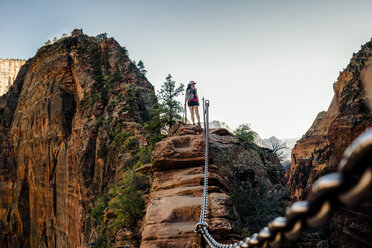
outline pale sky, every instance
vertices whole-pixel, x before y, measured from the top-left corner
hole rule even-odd
[[[55,36],[60,37],[64,33],[70,34],[74,28],[82,28],[85,33],[92,36],[106,32],[128,49],[130,58],[137,61],[142,60],[148,72],[147,77],[158,91],[169,72],[176,82],[186,84],[191,80],[196,81],[199,94],[210,100],[210,120],[219,120],[225,122],[234,129],[240,124],[247,123],[263,138],[274,136],[281,138],[290,138],[301,137],[311,125],[318,112],[327,110],[333,95],[332,84],[336,81],[340,71],[347,66],[353,53],[372,38],[372,1],[336,1],[288,1],[256,1],[184,0],[122,1],[70,0],[65,1],[37,0],[30,1],[20,0],[0,0],[0,58],[19,58],[26,59],[34,56],[38,48]]]

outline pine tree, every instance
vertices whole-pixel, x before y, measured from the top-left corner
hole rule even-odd
[[[106,38],[107,40],[107,33],[104,33],[97,35],[96,38],[101,41],[105,40]]]
[[[147,71],[145,68],[144,63],[143,64],[142,60],[140,60],[137,65],[137,67],[143,75],[146,75]]]
[[[164,134],[165,128],[165,124],[164,120],[161,116],[161,108],[159,102],[158,104],[158,99],[154,92],[151,95],[151,99],[154,104],[152,107],[151,120],[145,123],[145,129],[150,130],[150,144],[153,146],[158,142],[167,136]]]
[[[139,108],[137,102],[137,98],[134,91],[132,87],[129,87],[126,91],[124,96],[127,104],[126,103],[125,110],[126,110],[133,116],[135,116],[137,113],[138,115]]]
[[[161,89],[158,93],[158,97],[160,101],[160,115],[165,124],[165,129],[169,132],[170,127],[174,125],[176,122],[182,118],[179,113],[183,111],[182,106],[180,102],[175,99],[182,93],[184,89],[184,85],[180,83],[180,86],[176,88],[176,82],[172,80],[171,74],[168,74],[165,81],[161,87]]]

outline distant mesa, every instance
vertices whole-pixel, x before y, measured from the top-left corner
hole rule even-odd
[[[274,136],[271,137],[266,139],[262,139],[258,134],[255,138],[254,143],[261,147],[272,149],[274,144],[277,144],[284,147],[280,152],[281,152],[283,157],[282,156],[281,163],[286,171],[290,166],[291,158],[291,151],[295,144],[297,140],[301,139],[299,138],[286,138],[280,139]]]
[[[224,128],[228,130],[229,132],[233,133],[234,131],[233,129],[224,122],[223,122],[216,120],[212,120],[214,121],[209,122],[209,128]]]
[[[21,66],[25,64],[26,60],[18,59],[0,59],[0,96],[5,94],[13,83],[16,78]]]
[[[271,149],[273,143],[284,145],[285,147],[282,151],[284,156],[282,160],[282,164],[285,170],[289,168],[291,159],[291,151],[294,146],[297,143],[295,142],[301,138],[290,138],[278,139],[277,137],[273,136],[267,139],[263,139],[258,135],[254,138],[254,143],[259,146]],[[209,127],[212,128],[224,128],[228,130],[229,132],[234,133],[234,130],[224,122],[216,120],[214,120],[209,123]]]

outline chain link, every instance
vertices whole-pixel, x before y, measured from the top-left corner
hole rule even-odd
[[[205,222],[206,216],[208,197],[208,178],[209,156],[209,125],[209,101],[203,99],[203,115],[205,131],[205,160],[204,177],[203,198],[202,209],[201,207],[200,221],[197,223],[195,231],[198,232],[201,227],[207,228],[205,229],[208,230],[208,224]]]
[[[325,175],[313,183],[310,193],[305,201],[301,201],[294,203],[287,211],[285,217],[277,217],[259,232],[238,243],[230,244],[223,244],[218,242],[209,234],[208,225],[205,220],[206,218],[208,191],[209,136],[209,101],[203,99],[203,109],[205,128],[205,159],[203,201],[199,223],[197,223],[195,231],[201,234],[211,248],[228,248],[251,247],[271,247],[276,248],[280,247],[285,239],[290,240],[296,239],[299,237],[306,226],[316,228],[326,223],[329,219],[332,212],[343,205],[352,205],[356,203],[366,195],[370,190],[372,183],[372,128],[368,130],[361,135],[347,148],[336,172]]]

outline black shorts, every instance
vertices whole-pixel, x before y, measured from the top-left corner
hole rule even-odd
[[[188,106],[197,106],[198,105],[198,101],[188,101]]]

